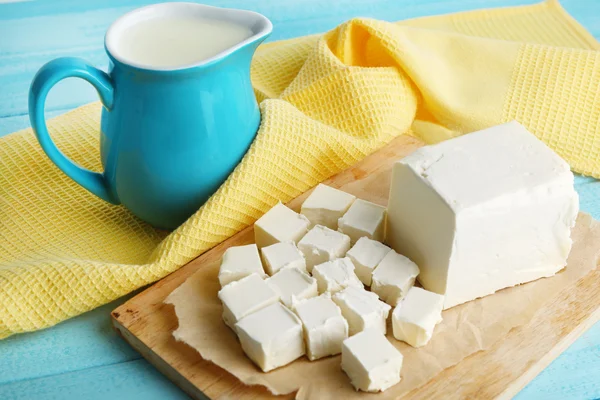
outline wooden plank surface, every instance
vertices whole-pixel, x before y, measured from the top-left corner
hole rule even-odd
[[[0,399],[27,398],[58,399],[183,399],[188,398],[110,330],[109,312],[117,305],[127,300],[129,296],[46,330],[15,336],[0,342]],[[42,64],[56,57],[70,55],[84,57],[103,69],[107,61],[102,46],[102,34],[110,23],[125,11],[152,2],[144,0],[66,0],[9,2],[1,0],[0,8],[0,136],[28,127],[26,92],[33,75]],[[509,6],[534,3],[539,0],[348,0],[333,2],[324,8],[320,0],[254,0],[250,3],[239,0],[204,0],[210,4],[252,9],[265,13],[275,24],[273,40],[326,31],[345,19],[361,15],[388,20],[394,20],[487,7]],[[546,369],[518,395],[516,399],[600,399],[600,324],[596,324]],[[71,108],[96,99],[96,93],[85,82],[73,81],[51,91],[48,101],[51,117]],[[561,0],[562,5],[595,36],[600,39],[600,2],[596,0]],[[582,209],[600,219],[600,182],[588,178],[576,177],[576,185]]]
[[[488,350],[475,353],[459,364],[446,370],[424,386],[410,393],[407,397],[412,399],[435,398],[457,399],[468,398],[511,398],[594,323],[600,320],[600,268],[564,290],[555,299],[543,305],[530,322],[511,331],[506,338]],[[198,399],[208,397],[214,399],[272,397],[264,388],[256,386],[246,387],[227,372],[202,359],[195,350],[174,340],[172,333],[178,323],[172,307],[162,302],[176,288],[201,268],[210,268],[219,263],[223,252],[229,247],[253,242],[253,229],[249,227],[203,255],[122,305],[113,311],[113,323],[123,337],[147,359],[187,393]],[[404,136],[395,140],[383,149],[354,166],[330,179],[325,183],[367,200],[386,205],[392,166],[396,160],[411,152],[421,144],[417,140]],[[299,210],[306,193],[288,203],[291,208]]]

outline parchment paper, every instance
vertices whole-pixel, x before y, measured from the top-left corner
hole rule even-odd
[[[432,340],[426,347],[415,349],[394,339],[388,325],[388,337],[404,356],[401,383],[380,394],[369,394],[354,391],[340,365],[340,356],[331,357],[312,362],[303,357],[288,365],[268,373],[261,372],[243,353],[235,335],[221,320],[222,307],[217,297],[219,286],[217,277],[218,263],[202,268],[168,296],[165,302],[173,304],[179,321],[179,328],[173,332],[174,337],[197,350],[204,359],[209,360],[232,374],[247,385],[262,385],[275,394],[285,394],[298,391],[296,397],[300,399],[345,399],[373,397],[380,399],[394,399],[426,383],[443,370],[454,365],[475,352],[486,349],[503,337],[513,328],[527,323],[544,303],[596,268],[600,246],[600,222],[593,220],[588,214],[580,214],[572,234],[574,244],[566,268],[553,277],[542,279],[516,287],[505,289],[493,295],[455,307],[443,313],[443,322],[436,327]]]

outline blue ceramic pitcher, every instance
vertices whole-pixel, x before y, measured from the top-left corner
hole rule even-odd
[[[80,59],[62,58],[54,60],[43,66],[32,81],[29,98],[29,113],[32,126],[42,147],[50,159],[67,175],[90,192],[113,204],[122,204],[140,218],[159,228],[172,229],[181,224],[203,204],[226,179],[245,154],[256,134],[260,121],[260,114],[250,81],[250,61],[257,47],[271,32],[272,24],[266,17],[253,12],[212,7],[191,3],[165,3],[145,7],[126,14],[111,25],[105,37],[105,49],[111,61],[108,74]],[[192,65],[174,68],[156,68],[134,62],[121,54],[118,44],[125,30],[134,24],[163,16],[177,14],[234,22],[250,29],[252,36],[215,56]],[[56,147],[48,133],[44,117],[44,104],[48,92],[53,85],[67,77],[82,77],[96,88],[103,105],[100,138],[101,159],[104,171],[100,173],[89,171],[71,161]]]

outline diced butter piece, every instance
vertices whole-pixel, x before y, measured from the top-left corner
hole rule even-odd
[[[349,209],[338,221],[338,230],[351,237],[352,243],[356,243],[360,237],[365,237],[382,242],[385,238],[385,230],[386,208],[371,202],[360,199],[356,199]]]
[[[344,258],[340,258],[320,264],[314,267],[313,272],[313,276],[317,281],[319,293],[323,293],[328,292],[333,294],[350,286],[363,289],[363,284],[354,272],[354,266],[348,257]]]
[[[343,340],[348,337],[348,325],[346,321],[343,317],[339,308],[332,300],[329,294],[319,296],[294,303],[294,310],[300,319],[303,326],[307,349],[307,356],[311,361],[324,357],[340,353]]]
[[[353,386],[358,390],[369,392],[378,392],[383,391],[400,382],[403,357],[399,350],[395,348],[381,332],[376,329],[368,329],[348,338],[343,342],[341,362],[343,371],[348,375]]]
[[[346,235],[323,226],[317,225],[310,230],[299,242],[298,247],[304,255],[306,262],[307,272],[312,273],[313,266],[341,257],[343,257],[350,248],[350,238]]]
[[[223,304],[223,320],[229,327],[233,328],[235,324],[243,318],[263,308],[279,301],[279,295],[263,280],[259,274],[254,273],[237,281],[232,282],[225,286],[219,291],[218,296]]]
[[[395,250],[406,255],[417,263],[421,269],[419,280],[424,288],[445,296],[444,309],[496,292],[501,289],[555,274],[565,266],[572,243],[570,236],[578,211],[578,196],[574,188],[574,178],[567,163],[518,123],[514,121],[417,150],[394,165],[388,208],[387,242]]]
[[[355,273],[363,283],[368,286],[371,286],[372,274],[374,269],[391,250],[389,247],[377,241],[362,236],[351,249],[346,254],[352,261],[355,267]]]
[[[297,268],[305,272],[306,272],[306,264],[304,256],[293,242],[281,242],[262,248],[261,251],[266,272],[270,275],[274,275],[283,268]]]
[[[416,264],[406,257],[391,250],[383,259],[373,272],[371,290],[379,296],[384,301],[392,306],[396,306],[414,284],[416,278],[419,274],[419,268]]]
[[[301,214],[305,215],[310,220],[311,226],[322,225],[334,230],[338,230],[338,219],[344,215],[354,201],[355,196],[337,189],[321,184],[319,184],[304,202],[301,208]]]
[[[222,257],[222,261],[218,277],[220,283],[222,287],[232,282],[243,278],[253,273],[257,273],[262,277],[266,277],[256,244],[249,244],[251,245],[229,247],[224,253]]]
[[[392,320],[393,334],[396,339],[403,341],[414,347],[421,347],[428,343],[432,336],[435,326],[443,320],[441,315],[444,301],[443,296],[417,287],[412,287],[405,297],[394,310],[392,314]]]
[[[316,279],[308,275],[297,268],[286,268],[281,270],[271,277],[266,280],[267,284],[276,292],[280,295],[280,298],[284,305],[291,307],[292,305],[292,297],[299,300],[318,296],[318,289]]]
[[[305,354],[305,348],[301,323],[296,315],[280,303],[275,303],[244,318],[236,324],[235,328],[241,343],[242,348],[249,358],[265,372],[267,372],[290,363]]]
[[[351,336],[359,332],[372,328],[377,330],[383,334],[386,334],[386,323],[391,307],[387,304],[379,300],[376,294],[363,289],[351,286],[333,295],[333,300],[340,308],[344,317],[347,321],[349,326],[349,335]]]
[[[295,212],[281,203],[278,203],[260,218],[255,222],[254,229],[255,241],[258,247],[261,248],[280,242],[292,242],[297,243],[306,233],[310,223],[306,217]]]

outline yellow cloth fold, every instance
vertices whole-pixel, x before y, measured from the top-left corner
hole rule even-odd
[[[0,139],[0,337],[47,327],[110,301],[161,278],[253,222],[279,200],[285,202],[385,145],[394,137],[408,132],[432,143],[516,118],[567,160],[575,171],[600,178],[600,86],[600,55],[598,43],[553,1],[530,6],[488,10],[416,19],[395,24],[367,19],[353,19],[328,33],[260,46],[253,63],[252,78],[261,105],[262,123],[256,139],[244,159],[220,190],[193,216],[170,235],[151,228],[120,207],[112,206],[94,197],[61,173],[44,155],[30,129]],[[58,147],[84,167],[100,169],[98,150],[99,104],[91,104],[48,122]]]

